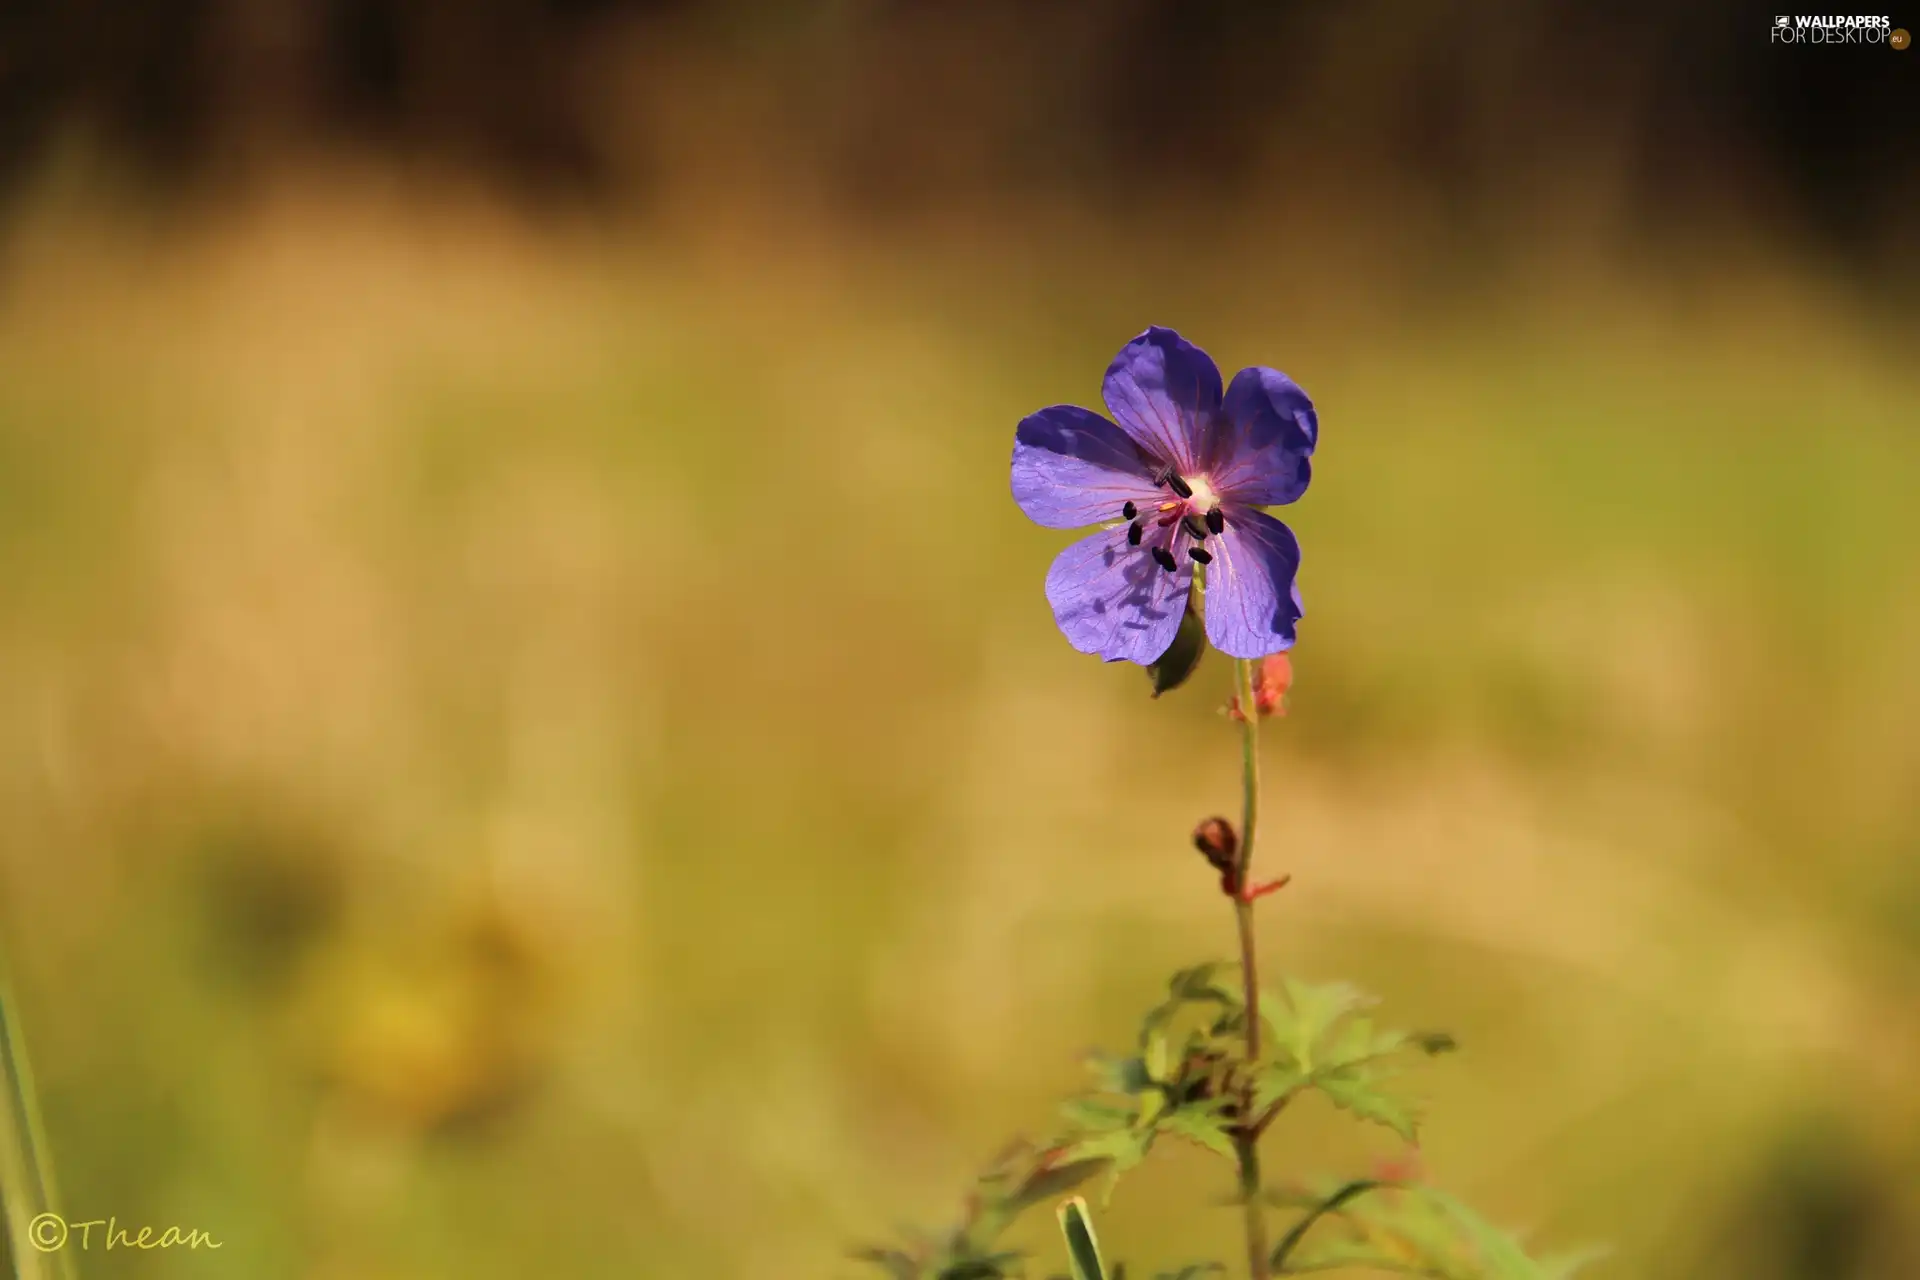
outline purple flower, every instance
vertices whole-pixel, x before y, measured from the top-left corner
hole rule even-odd
[[[1293,502],[1306,491],[1318,420],[1308,396],[1288,376],[1267,367],[1245,368],[1223,390],[1221,375],[1210,357],[1169,328],[1152,327],[1127,345],[1107,369],[1102,395],[1115,422],[1084,408],[1062,405],[1039,410],[1019,423],[1012,459],[1012,496],[1030,519],[1049,528],[1074,528],[1107,521],[1099,531],[1069,546],[1054,559],[1045,589],[1062,632],[1078,651],[1147,665],[1168,650],[1184,612],[1196,563],[1204,568],[1206,632],[1213,646],[1236,658],[1257,658],[1291,648],[1303,609],[1295,578],[1301,554],[1294,533],[1259,507]]]

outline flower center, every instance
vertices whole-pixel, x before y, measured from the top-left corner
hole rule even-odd
[[[1202,544],[1209,535],[1218,536],[1225,530],[1225,520],[1218,497],[1205,477],[1185,478],[1168,466],[1153,476],[1155,487],[1171,491],[1171,498],[1142,509],[1131,501],[1124,504],[1121,515],[1128,522],[1128,543],[1145,551],[1162,569],[1170,573],[1178,568],[1178,555],[1182,550],[1198,565],[1211,563],[1212,554]]]

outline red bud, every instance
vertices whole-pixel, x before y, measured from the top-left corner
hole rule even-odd
[[[1233,867],[1238,844],[1237,835],[1233,827],[1225,818],[1216,816],[1204,820],[1195,828],[1192,839],[1195,846],[1214,868],[1224,871]]]
[[[1284,652],[1270,655],[1260,660],[1254,671],[1254,705],[1261,716],[1285,715],[1285,699],[1292,683],[1293,675],[1289,656]],[[1230,704],[1229,713],[1236,720],[1244,720],[1237,695]]]

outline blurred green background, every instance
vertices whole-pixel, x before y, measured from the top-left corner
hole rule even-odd
[[[1465,1047],[1424,1074],[1431,1176],[1549,1244],[1613,1243],[1599,1277],[1894,1280],[1920,1275],[1920,441],[1913,386],[1916,53],[1769,48],[1765,17],[1716,6],[1619,23],[1563,5],[1318,9],[1286,4],[165,4],[121,13],[21,8],[0,22],[0,170],[0,922],[68,1217],[206,1229],[222,1251],[71,1255],[88,1277],[845,1276],[847,1245],[951,1214],[971,1172],[1078,1080],[1081,1049],[1122,1041],[1170,968],[1231,950],[1231,923],[1186,832],[1237,797],[1223,660],[1159,703],[1138,671],[1076,655],[1057,634],[1039,588],[1062,535],[1028,525],[1006,491],[1013,424],[1041,404],[1097,401],[1105,361],[1147,323],[1174,325],[1232,369],[1276,364],[1314,395],[1324,428],[1312,492],[1286,514],[1306,546],[1293,710],[1268,733],[1264,867],[1295,877],[1268,914],[1267,966],[1363,982],[1405,1023],[1451,1028]],[[1111,1252],[1144,1263],[1234,1255],[1226,1172],[1178,1155],[1125,1186],[1101,1224]],[[1304,1113],[1269,1142],[1277,1174],[1357,1170],[1392,1149]]]

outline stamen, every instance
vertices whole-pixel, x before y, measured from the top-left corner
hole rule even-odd
[[[1136,546],[1140,545],[1143,533],[1142,524],[1136,520],[1130,524],[1128,531],[1128,541],[1131,546]]]
[[[1225,526],[1224,515],[1220,508],[1216,507],[1205,514],[1205,522],[1208,529],[1216,535],[1222,534]]]
[[[1173,572],[1177,566],[1172,554],[1164,547],[1157,546],[1151,549],[1151,553],[1156,562],[1166,571]]]
[[[1189,484],[1178,473],[1169,473],[1168,483],[1174,492],[1183,499],[1192,498],[1193,491]]]
[[[1134,502],[1129,500],[1124,503],[1122,510],[1123,519],[1133,520],[1137,514],[1137,508]]]
[[[1184,517],[1182,523],[1184,528],[1196,541],[1205,539],[1208,531],[1199,518],[1190,513]]]
[[[1163,503],[1158,505],[1157,510],[1162,513],[1178,509],[1182,504],[1177,501]]]
[[[1213,558],[1211,554],[1202,548],[1197,546],[1189,549],[1190,558],[1203,565],[1209,564]]]
[[[1168,464],[1156,469],[1151,478],[1153,485],[1157,488],[1164,487],[1175,474],[1175,470],[1172,464]]]

